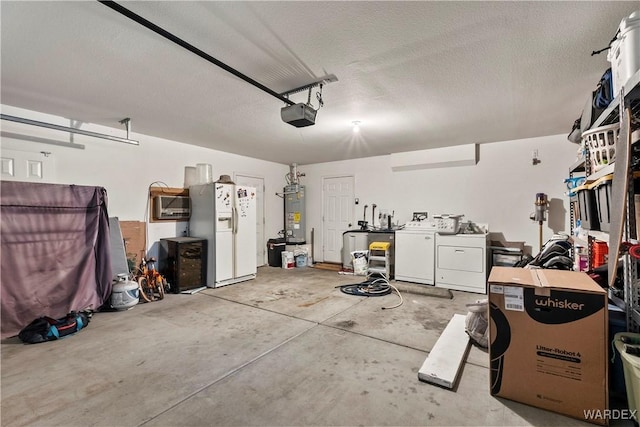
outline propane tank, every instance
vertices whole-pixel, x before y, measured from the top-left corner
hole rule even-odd
[[[113,309],[120,311],[128,310],[138,304],[139,300],[139,290],[138,283],[130,280],[126,274],[118,274],[115,285],[113,285],[110,300],[110,304]]]

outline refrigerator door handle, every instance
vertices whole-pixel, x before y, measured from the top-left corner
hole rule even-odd
[[[238,218],[237,211],[236,207],[233,207],[232,210],[232,230],[233,234],[237,234],[237,222]]]

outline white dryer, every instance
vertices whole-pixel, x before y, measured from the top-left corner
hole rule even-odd
[[[489,258],[487,254],[488,242],[489,242],[488,233],[480,234],[462,234],[450,235],[438,234],[436,240],[436,259],[435,286],[439,287],[477,293],[486,294],[486,284],[489,268]]]
[[[397,230],[395,234],[395,280],[411,282],[430,285],[434,285],[435,234],[436,228],[434,223],[430,221],[409,221],[402,230]]]

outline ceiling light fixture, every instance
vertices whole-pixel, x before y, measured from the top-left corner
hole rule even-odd
[[[359,121],[353,121],[352,124],[353,124],[353,128],[352,129],[353,133],[359,133],[360,131],[360,126],[361,122]]]

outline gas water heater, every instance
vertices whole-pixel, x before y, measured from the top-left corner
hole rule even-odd
[[[305,187],[300,184],[300,177],[306,175],[297,171],[297,163],[290,164],[290,173],[286,175],[287,184],[284,188],[284,212],[285,238],[287,244],[302,244],[306,243],[306,223],[305,200]]]

